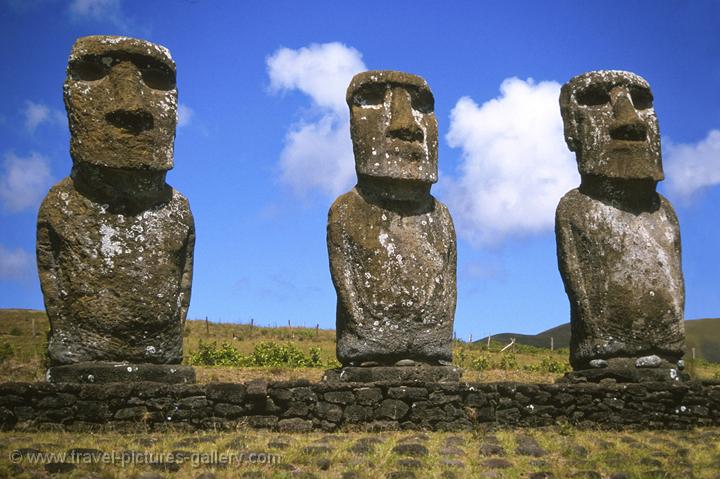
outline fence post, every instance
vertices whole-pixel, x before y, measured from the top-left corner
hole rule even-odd
[[[32,329],[32,336],[35,337],[36,337],[36,324],[35,317],[33,316],[31,317]]]
[[[315,332],[315,336],[318,337],[319,335],[319,324],[320,323],[316,324]]]
[[[205,318],[206,331],[206,335],[209,336],[209,321],[207,315]]]
[[[554,339],[551,335],[550,340],[550,347],[551,351],[554,351]]]

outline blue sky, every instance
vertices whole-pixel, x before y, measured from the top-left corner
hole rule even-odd
[[[594,69],[628,69],[646,78],[652,87],[663,140],[666,180],[659,189],[674,203],[681,225],[688,319],[720,316],[720,220],[720,3],[711,1],[502,2],[380,1],[348,2],[123,1],[119,0],[4,0],[0,5],[2,103],[0,107],[0,307],[43,308],[34,257],[36,209],[50,185],[69,174],[68,132],[62,100],[66,61],[75,38],[93,33],[140,37],[169,47],[176,62],[181,118],[175,145],[175,166],[167,181],[189,198],[198,228],[190,318],[263,323],[334,327],[335,297],[329,274],[325,238],[327,211],[335,197],[353,186],[354,176],[344,91],[353,73],[366,69],[396,69],[424,76],[434,93],[440,134],[440,181],[432,192],[450,207],[458,232],[458,302],[455,331],[464,338],[508,331],[535,333],[569,320],[569,307],[557,269],[552,213],[561,195],[578,184],[576,165],[563,140],[557,98],[560,85],[575,75]]]

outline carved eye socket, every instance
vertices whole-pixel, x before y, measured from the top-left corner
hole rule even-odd
[[[175,76],[171,70],[157,66],[149,65],[140,69],[143,81],[150,88],[158,90],[172,90],[175,86]]]
[[[412,108],[422,113],[427,114],[434,112],[434,97],[429,91],[425,90],[420,90],[413,93],[412,96]]]
[[[653,98],[652,94],[649,89],[643,88],[635,88],[630,91],[631,96],[633,104],[636,109],[640,110],[650,108],[653,106]]]
[[[579,104],[586,106],[598,106],[606,104],[610,102],[610,98],[609,93],[602,88],[596,87],[591,87],[579,92],[576,97]]]
[[[353,97],[353,103],[358,106],[379,105],[383,103],[385,99],[386,88],[385,85],[379,84],[373,85],[366,85],[355,93]]]
[[[96,81],[105,77],[111,69],[96,58],[84,58],[71,63],[70,68],[70,75],[73,80],[88,81]]]

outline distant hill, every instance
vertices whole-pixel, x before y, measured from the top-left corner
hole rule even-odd
[[[708,361],[720,363],[720,318],[704,318],[706,319],[689,320],[685,321],[687,352],[689,358],[692,347],[696,348],[696,357],[704,359]],[[553,337],[555,349],[569,347],[570,337],[570,323],[566,323],[534,335],[528,335],[513,333],[503,333],[492,336],[492,340],[502,343],[509,343],[514,336],[517,343],[542,348],[550,348],[550,338]],[[481,343],[487,341],[487,336],[475,342]]]

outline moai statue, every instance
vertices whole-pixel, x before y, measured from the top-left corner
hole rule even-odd
[[[582,180],[579,188],[570,191],[561,200],[556,212],[556,232],[559,267],[571,307],[571,331],[570,361],[575,370],[587,370],[586,379],[613,376],[629,380],[654,379],[675,379],[681,376],[684,336],[684,285],[681,267],[680,232],[677,217],[669,201],[656,192],[656,184],[663,179],[659,129],[649,85],[644,79],[630,72],[618,71],[594,71],[575,77],[561,88],[560,103],[566,141],[570,150],[575,152]]]
[[[341,380],[372,380],[420,377],[430,380],[454,380],[459,378],[458,370],[449,366],[452,358],[451,345],[456,298],[456,243],[454,227],[448,209],[430,194],[431,185],[438,179],[438,135],[433,96],[426,82],[420,77],[396,71],[368,71],[355,76],[348,87],[346,99],[350,109],[351,132],[358,180],[355,188],[336,199],[329,212],[327,237],[331,274],[337,294],[337,357],[344,367]]]
[[[195,232],[193,219],[187,199],[165,182],[167,171],[172,168],[177,109],[176,69],[168,49],[146,41],[124,37],[90,36],[77,39],[69,58],[64,93],[71,135],[70,151],[73,162],[71,175],[52,187],[39,209],[37,232],[37,260],[42,290],[51,327],[48,348],[50,363],[48,379],[55,382],[148,380],[168,382],[195,381],[192,368],[181,366],[184,323],[190,300]]]

